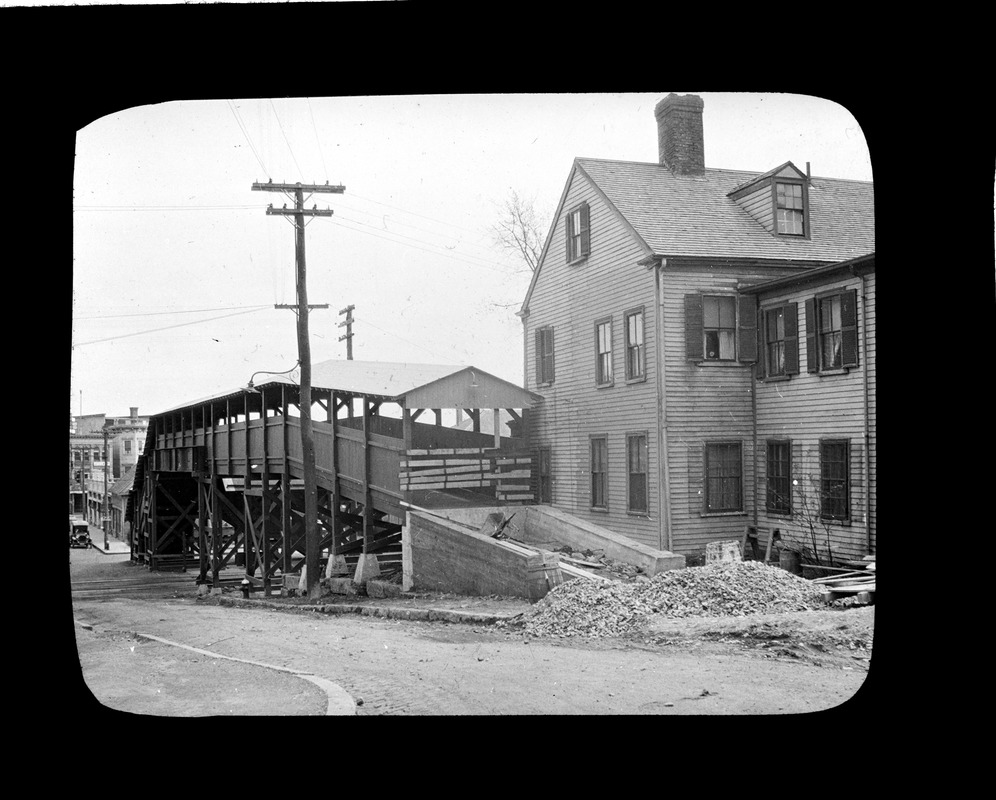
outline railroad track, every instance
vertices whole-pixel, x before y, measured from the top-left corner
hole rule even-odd
[[[151,575],[133,578],[115,578],[91,580],[75,580],[71,582],[72,598],[91,599],[115,596],[140,596],[196,593],[196,574],[187,573],[180,575]]]

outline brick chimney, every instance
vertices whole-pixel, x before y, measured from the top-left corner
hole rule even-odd
[[[130,407],[130,417],[133,418],[137,418],[138,416],[138,407]]]
[[[682,96],[671,93],[657,104],[654,111],[658,126],[659,163],[677,174],[700,174],[704,173],[703,100],[695,94]]]

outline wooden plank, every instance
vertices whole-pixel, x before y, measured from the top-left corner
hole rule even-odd
[[[402,471],[398,474],[403,478],[408,477],[470,473],[481,473],[488,465],[479,465],[475,466],[461,466],[437,468],[431,468],[423,470],[414,470]]]

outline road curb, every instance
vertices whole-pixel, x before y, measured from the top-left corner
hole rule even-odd
[[[176,642],[149,634],[134,633],[138,637],[180,648],[213,658],[217,658],[259,667],[292,675],[313,683],[325,692],[327,700],[326,716],[353,716],[356,712],[356,704],[352,697],[339,685],[312,673],[221,654],[211,651]]]

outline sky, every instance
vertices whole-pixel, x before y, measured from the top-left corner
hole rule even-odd
[[[491,230],[512,191],[534,204],[546,233],[576,156],[656,163],[658,156],[654,105],[671,90],[656,93],[441,95],[269,98],[174,101],[128,108],[93,121],[77,132],[73,184],[73,301],[70,414],[122,416],[134,407],[149,415],[247,385],[252,373],[291,371],[298,362],[295,312],[273,306],[296,303],[294,229],[289,217],[265,214],[267,206],[294,205],[284,193],[251,190],[254,182],[342,185],[344,192],[306,196],[306,208],[332,209],[332,216],[306,218],[305,245],[308,302],[330,306],[309,313],[311,363],[346,357],[342,309],[353,304],[353,359],[473,366],[521,386],[523,339],[518,311],[531,277],[522,259],[497,247]],[[873,168],[864,133],[852,113],[835,102],[808,95],[677,91],[702,96],[706,167],[764,172],[789,160],[816,176],[871,181]]]

